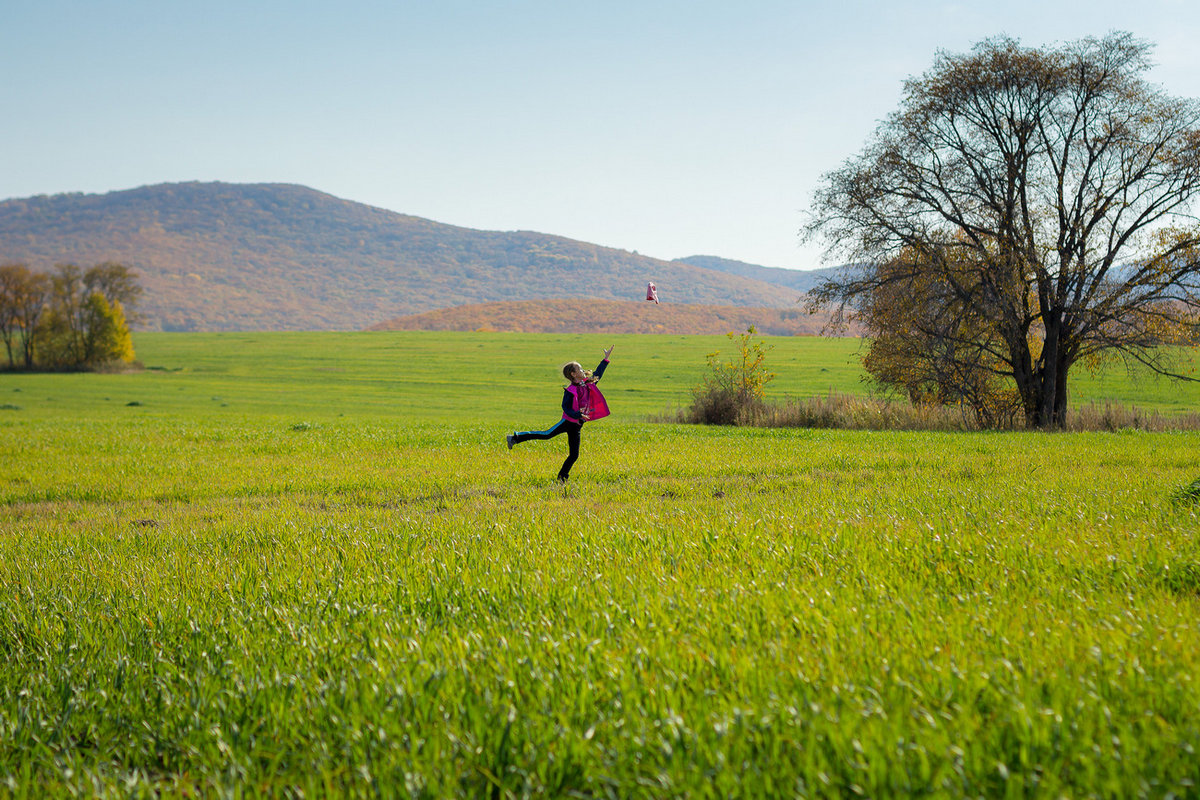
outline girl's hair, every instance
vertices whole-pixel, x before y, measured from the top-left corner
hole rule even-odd
[[[582,366],[577,362],[572,361],[563,365],[562,370],[564,377],[568,380],[572,380],[572,374],[576,368],[582,371]]]

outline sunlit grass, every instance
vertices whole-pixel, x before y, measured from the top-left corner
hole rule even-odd
[[[214,417],[232,419],[279,415],[300,422],[336,417],[500,421],[553,409],[560,399],[561,364],[574,359],[593,367],[607,345],[615,344],[614,363],[606,388],[624,418],[645,418],[688,403],[706,368],[705,354],[733,346],[725,336],[662,336],[534,335],[506,333],[375,332],[367,333],[221,333],[199,334],[141,333],[135,339],[138,357],[148,369],[133,375],[56,375],[0,374],[0,422],[41,415],[74,415],[106,409],[131,417],[175,414],[194,421]],[[771,401],[871,392],[859,364],[860,340],[813,337],[769,337],[768,367],[777,374],[766,393]],[[1110,403],[1169,414],[1200,409],[1200,383],[1182,383],[1131,372],[1116,364],[1094,377],[1080,366],[1073,371],[1070,402],[1075,406]]]
[[[38,376],[58,405],[0,412],[0,528],[0,785],[16,796],[127,795],[642,796],[1195,795],[1200,732],[1200,546],[1196,542],[1200,433],[950,434],[699,428],[638,422],[636,382],[657,373],[636,364],[636,342],[620,342],[609,381],[622,413],[584,429],[583,453],[567,488],[552,482],[566,444],[530,443],[508,452],[502,434],[523,421],[553,420],[559,389],[555,374],[521,373],[477,414],[461,413],[481,372],[455,369],[445,404],[369,385],[418,381],[349,359],[328,381],[283,359],[284,340],[258,364],[232,347],[229,361],[133,376]],[[469,338],[433,340],[423,358],[461,366]],[[524,364],[547,342],[508,342]],[[484,360],[494,370],[503,347]]]

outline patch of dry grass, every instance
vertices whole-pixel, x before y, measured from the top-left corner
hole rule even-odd
[[[792,398],[780,403],[764,403],[743,409],[731,417],[738,426],[779,428],[784,427],[853,430],[941,431],[977,431],[983,429],[969,408],[956,406],[916,405],[903,400],[832,393],[827,396],[797,399]],[[1173,414],[1156,410],[1111,403],[1089,403],[1069,411],[1065,430],[1073,432],[1093,432],[1131,430],[1155,432],[1200,430],[1200,412]],[[692,406],[658,415],[652,421],[675,423],[704,423],[706,417]],[[1019,416],[1005,429],[1020,430],[1026,427]]]

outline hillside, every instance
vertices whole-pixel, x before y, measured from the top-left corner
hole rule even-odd
[[[676,303],[793,308],[799,292],[763,280],[678,261],[666,261],[541,233],[480,231],[448,225],[343,200],[302,186],[279,184],[186,183],[157,185],[99,195],[69,194],[0,201],[0,263],[23,262],[41,270],[63,261],[87,266],[110,259],[124,263],[140,273],[146,292],[142,309],[147,330],[211,330],[360,329],[399,316],[468,304],[569,297],[640,300],[647,280],[656,281],[663,299]]]
[[[548,333],[607,333],[722,334],[732,331],[742,331],[753,324],[760,333],[771,335],[818,335],[827,318],[821,316],[811,316],[798,306],[788,309],[684,304],[656,304],[631,301],[586,301],[558,300],[497,302],[464,306],[401,317],[372,326],[372,330],[513,331]]]

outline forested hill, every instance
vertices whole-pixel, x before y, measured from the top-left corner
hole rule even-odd
[[[145,330],[209,330],[360,329],[403,315],[482,302],[581,297],[615,300],[641,300],[647,281],[654,280],[664,301],[695,304],[793,308],[801,292],[779,284],[680,261],[666,261],[541,233],[482,231],[452,226],[344,200],[302,186],[281,184],[182,183],[157,185],[99,195],[69,194],[0,201],[0,263],[21,262],[43,269],[64,261],[86,266],[113,259],[138,271],[146,291],[142,307]]]
[[[697,255],[678,259],[674,263],[682,263],[714,270],[779,285],[802,294],[814,288],[822,280],[835,274],[839,267],[804,270],[792,270],[762,266],[739,261],[711,256]]]

